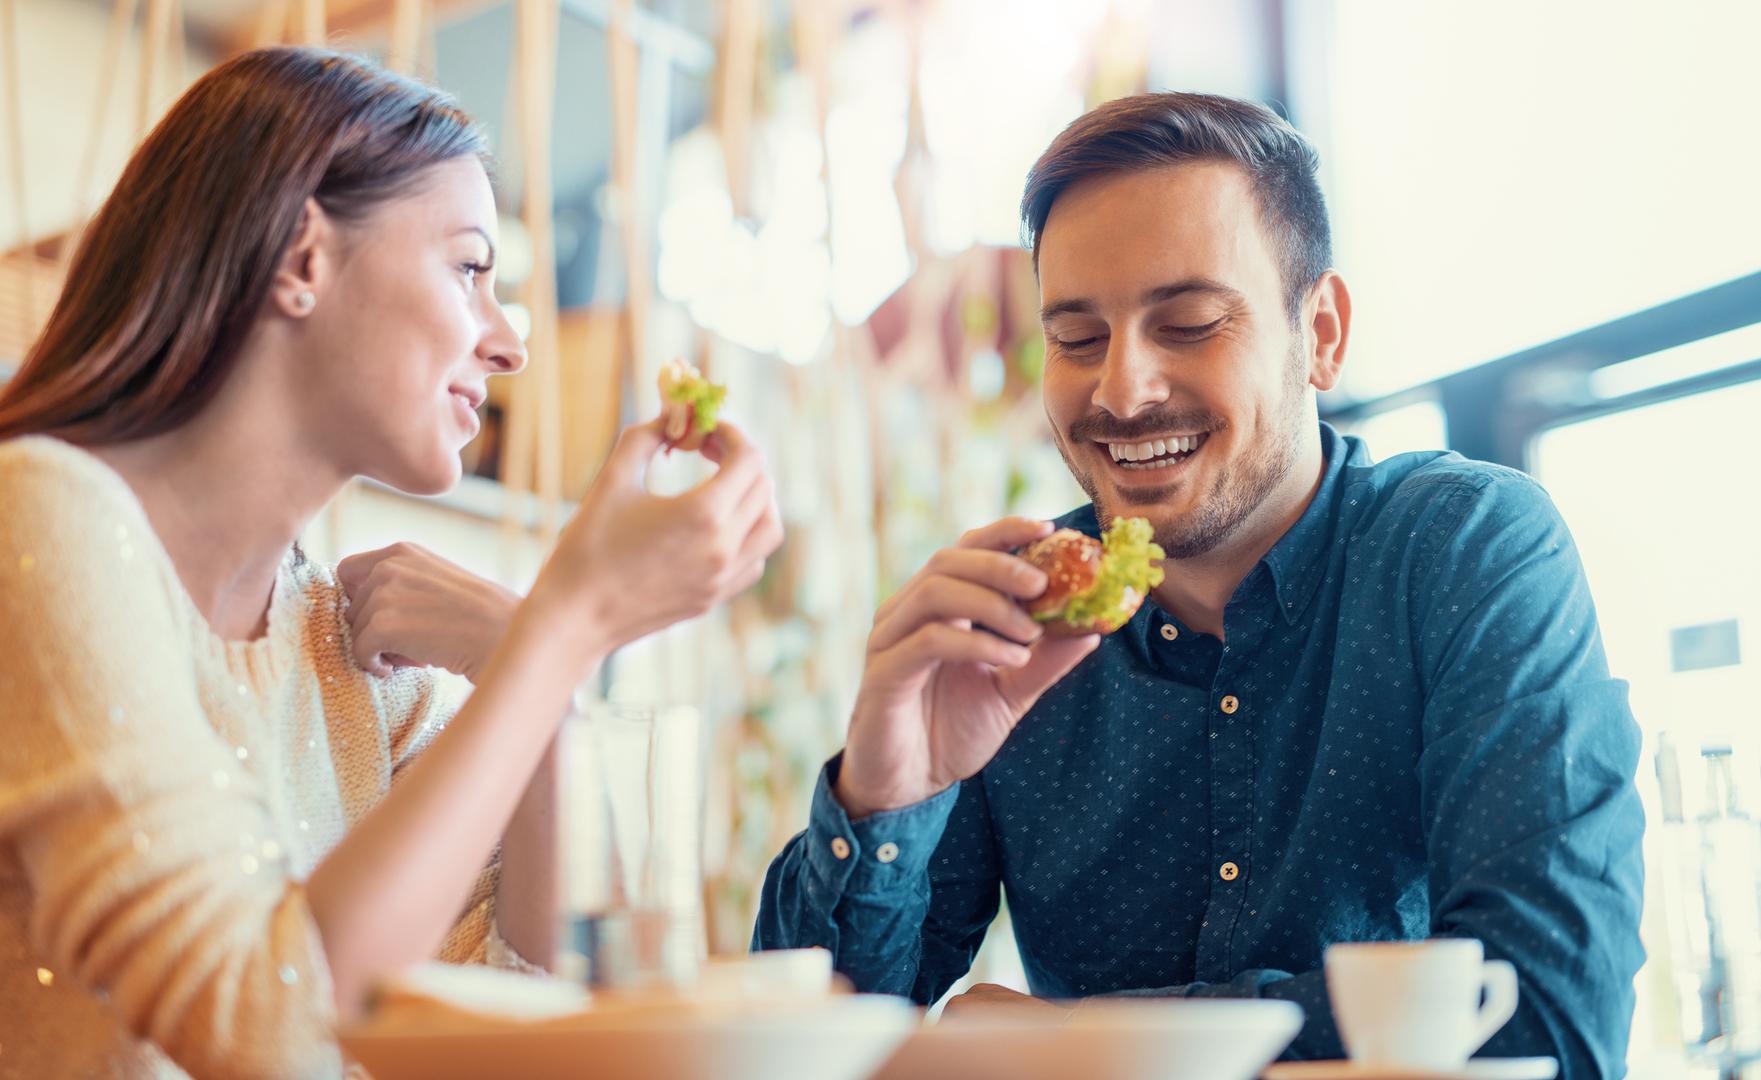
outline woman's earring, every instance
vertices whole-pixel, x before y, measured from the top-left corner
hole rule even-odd
[[[315,294],[310,291],[300,291],[294,298],[296,308],[303,313],[312,311],[315,306],[316,302]]]

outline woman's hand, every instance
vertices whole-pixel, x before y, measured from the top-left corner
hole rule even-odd
[[[402,543],[345,558],[338,566],[338,577],[350,599],[347,616],[352,632],[354,657],[363,669],[378,676],[389,675],[396,666],[427,665],[442,667],[474,681],[500,641],[520,600],[518,595],[414,544]]]
[[[658,420],[625,429],[533,587],[529,602],[560,628],[579,628],[581,638],[600,648],[615,648],[687,618],[698,616],[755,583],[762,575],[766,559],[781,544],[783,533],[773,489],[760,454],[736,425],[723,420],[702,450],[720,468],[711,478],[679,496],[650,495],[645,486],[646,466],[666,443]]]

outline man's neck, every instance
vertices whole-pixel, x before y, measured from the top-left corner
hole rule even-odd
[[[1152,600],[1191,629],[1225,639],[1225,608],[1242,581],[1301,517],[1319,489],[1326,463],[1318,441],[1306,445],[1285,481],[1249,516],[1229,539],[1210,552],[1194,558],[1164,561],[1165,580],[1151,593]]]

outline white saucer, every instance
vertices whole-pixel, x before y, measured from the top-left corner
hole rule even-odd
[[[1558,1071],[1558,1062],[1552,1057],[1472,1059],[1460,1068],[1440,1071],[1406,1066],[1373,1065],[1341,1060],[1274,1063],[1263,1071],[1261,1080],[1553,1080]]]

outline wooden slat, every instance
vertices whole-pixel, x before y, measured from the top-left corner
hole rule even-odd
[[[392,12],[388,54],[388,64],[393,70],[408,74],[415,71],[420,57],[423,16],[423,0],[395,0]]]
[[[748,213],[747,200],[750,165],[749,160],[759,40],[759,14],[757,0],[728,0],[723,6],[724,14],[717,85],[718,93],[718,118],[728,190],[737,217]]]
[[[4,60],[4,85],[0,90],[5,96],[5,143],[12,166],[9,179],[12,192],[12,204],[20,237],[28,237],[30,220],[22,116],[22,87],[20,83],[20,44],[17,29],[16,0],[0,0],[0,60]],[[25,295],[31,296],[37,260],[33,257],[21,262]]]
[[[135,129],[137,141],[145,138],[155,117],[155,83],[159,70],[158,65],[165,54],[167,41],[171,28],[172,0],[147,0],[136,103],[137,109]]]
[[[526,285],[532,328],[527,344],[530,358],[527,376],[537,392],[535,490],[540,499],[542,539],[548,543],[557,531],[556,509],[562,497],[562,389],[558,351],[558,321],[553,223],[554,201],[552,186],[552,127],[555,109],[558,17],[558,0],[522,0],[518,11],[522,73],[522,128],[524,137],[523,212],[532,247],[533,270]]]
[[[307,45],[319,46],[326,44],[328,33],[328,12],[326,0],[301,0],[299,15],[298,40]]]
[[[532,249],[532,269],[522,293],[532,321],[527,341],[528,369],[512,386],[506,420],[502,482],[510,490],[503,533],[513,533],[523,526],[512,493],[529,489],[539,496],[541,534],[548,543],[557,530],[556,509],[562,493],[561,389],[559,364],[554,243],[552,229],[551,132],[554,110],[557,21],[557,0],[517,0],[513,88],[521,137],[522,214]]]
[[[52,262],[21,251],[0,257],[0,365],[14,366],[22,359],[41,331],[59,291],[60,279]]]
[[[231,37],[238,43],[237,52],[280,44],[285,40],[290,14],[289,0],[269,0],[260,9],[248,33],[236,33]]]
[[[221,58],[254,48],[289,40],[305,40],[301,25],[304,17],[300,6],[311,0],[263,0],[263,6],[231,23],[218,28],[212,35]],[[401,0],[317,0],[323,5],[325,32],[341,37],[368,36],[385,31],[395,18],[395,7]],[[502,4],[508,0],[428,0],[425,6],[436,15],[449,20]],[[286,32],[291,28],[294,32],[291,38]]]
[[[635,386],[644,382],[651,277],[638,154],[639,99],[639,51],[633,35],[634,0],[614,0],[608,34],[613,120],[613,147],[611,171],[619,216],[618,231],[624,253],[626,290],[624,343],[628,349],[628,385]]]

